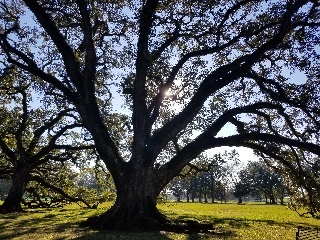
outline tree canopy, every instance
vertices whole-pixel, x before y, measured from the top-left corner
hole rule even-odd
[[[239,198],[239,202],[241,203],[241,197],[251,194],[253,196],[260,196],[261,198],[265,198],[265,202],[268,203],[268,197],[271,204],[277,204],[276,200],[279,199],[281,204],[285,203],[283,200],[286,193],[288,197],[288,189],[283,178],[280,174],[275,172],[261,160],[259,161],[249,161],[245,168],[239,172],[239,181],[235,186],[235,190],[234,195]]]
[[[258,0],[198,1],[171,1],[161,0],[126,1],[74,0],[68,1],[42,0],[1,0],[0,9],[1,24],[0,29],[1,65],[2,73],[13,67],[32,76],[32,81],[45,96],[52,97],[51,105],[58,105],[63,103],[76,109],[84,126],[90,133],[101,158],[112,175],[117,191],[117,199],[115,205],[103,215],[87,220],[87,225],[100,228],[134,229],[141,228],[157,228],[165,223],[165,219],[156,208],[156,199],[161,191],[187,164],[206,150],[222,146],[240,146],[252,148],[267,156],[271,156],[290,168],[295,166],[280,155],[279,149],[301,149],[315,155],[320,154],[319,139],[319,2],[314,0],[262,1]],[[219,136],[221,129],[229,124],[234,125],[238,131],[228,136]],[[125,111],[119,112],[117,105],[123,104]],[[299,78],[289,77],[293,72]]]
[[[46,168],[42,166],[46,164],[50,161],[57,161],[61,163],[72,161],[80,164],[81,160],[85,154],[84,151],[89,151],[93,152],[94,146],[91,142],[87,142],[81,137],[81,124],[78,119],[77,113],[71,108],[63,104],[59,106],[51,107],[46,103],[42,103],[41,93],[36,97],[37,92],[32,81],[29,74],[23,74],[20,70],[13,67],[4,70],[1,77],[0,88],[1,115],[0,118],[0,153],[1,162],[0,171],[0,178],[6,178],[11,180],[11,186],[9,190],[8,195],[4,202],[0,207],[0,212],[8,212],[19,211],[21,208],[20,203],[27,185],[30,181],[35,179],[44,181],[44,176],[43,169],[51,170],[55,166]]]

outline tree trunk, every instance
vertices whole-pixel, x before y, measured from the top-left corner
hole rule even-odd
[[[280,203],[282,205],[284,205],[284,197],[285,189],[284,186],[281,190]]]
[[[11,186],[9,190],[8,195],[3,203],[0,207],[0,213],[9,213],[22,211],[21,204],[22,198],[26,188],[27,180],[27,174],[25,170],[21,170],[23,171],[18,171],[14,173]]]
[[[270,194],[270,204],[276,204],[276,202],[275,198],[273,194]]]
[[[207,195],[207,188],[205,188],[204,195],[204,202],[207,203],[208,202]]]
[[[166,217],[160,213],[156,206],[156,202],[158,194],[157,189],[153,183],[152,176],[144,175],[143,171],[138,174],[131,173],[134,175],[134,179],[128,180],[122,184],[117,186],[117,198],[115,204],[105,213],[99,216],[91,217],[81,224],[82,226],[86,226],[97,229],[118,230],[129,230],[134,231],[157,230],[161,228],[167,221]]]
[[[215,203],[215,198],[214,200],[215,196],[215,183],[213,175],[211,175],[211,199],[212,203]]]
[[[198,198],[200,203],[202,203],[202,191],[203,190],[199,189],[199,193],[197,194],[199,194]]]
[[[195,190],[193,189],[191,193],[192,204],[193,203],[195,202]]]

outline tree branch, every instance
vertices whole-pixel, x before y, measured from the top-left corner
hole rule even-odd
[[[147,0],[141,11],[140,18],[139,34],[137,47],[136,70],[136,74],[134,83],[133,104],[133,115],[132,117],[134,134],[133,143],[133,147],[132,158],[136,161],[143,159],[144,150],[146,143],[146,125],[147,117],[146,113],[147,109],[146,104],[146,83],[147,73],[151,62],[151,58],[148,47],[149,41],[149,36],[151,32],[152,24],[152,19],[155,12],[158,4],[158,0]]]
[[[30,180],[33,181],[40,183],[42,186],[50,189],[54,191],[69,200],[73,202],[81,202],[85,204],[88,208],[91,208],[90,204],[88,202],[81,198],[76,198],[69,195],[62,189],[51,184],[47,182],[42,178],[41,177],[36,175],[32,175],[31,177],[30,175]]]
[[[59,53],[61,54],[65,64],[67,72],[75,86],[79,87],[79,82],[83,78],[79,70],[80,68],[79,62],[78,62],[72,49],[64,37],[60,32],[54,22],[41,6],[39,5],[37,1],[31,0],[23,0],[28,7],[33,13],[36,17],[38,21],[51,38],[58,49]]]

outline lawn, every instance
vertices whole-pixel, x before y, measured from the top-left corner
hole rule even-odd
[[[274,206],[261,203],[247,203],[242,205],[238,205],[234,203],[220,204],[178,203],[168,203],[159,205],[160,210],[172,219],[191,220],[212,223],[215,227],[214,233],[208,234],[195,234],[189,235],[166,232],[146,233],[126,233],[102,231],[97,231],[78,227],[79,222],[83,221],[90,216],[104,212],[110,206],[110,202],[102,205],[97,209],[82,209],[75,205],[70,206],[60,209],[30,209],[25,213],[0,215],[0,239],[55,239],[59,240],[76,239],[134,239],[157,239],[161,240],[176,239],[186,240],[207,239],[255,239],[259,240],[264,239],[295,239],[295,233],[299,225],[314,227],[320,227],[320,220],[310,218],[300,217],[295,213],[283,206],[278,205]]]

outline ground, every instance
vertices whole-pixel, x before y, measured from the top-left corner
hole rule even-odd
[[[266,205],[262,203],[247,203],[240,205],[233,203],[222,204],[180,203],[172,203],[158,205],[159,209],[171,219],[187,221],[197,221],[214,225],[215,231],[204,233],[176,233],[164,231],[158,232],[137,233],[111,232],[97,231],[86,228],[79,228],[79,223],[90,216],[103,213],[110,205],[110,203],[100,204],[98,209],[82,209],[75,205],[68,206],[64,208],[54,209],[31,209],[24,213],[1,215],[0,222],[0,239],[67,239],[65,240],[74,239],[116,239],[125,240],[148,239],[162,240],[177,239],[186,240],[209,239],[215,240],[216,239],[250,239],[254,240],[269,239],[294,239],[297,228],[300,225],[312,227],[320,227],[320,220],[309,218],[302,218],[284,206],[276,205]]]

